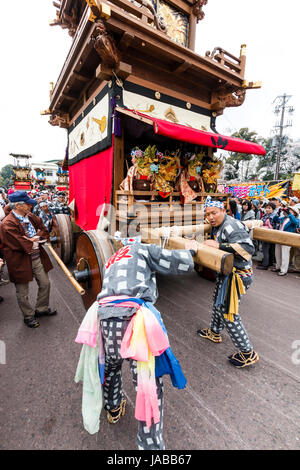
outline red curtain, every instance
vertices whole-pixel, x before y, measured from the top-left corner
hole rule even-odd
[[[75,219],[77,224],[84,230],[92,230],[96,229],[101,211],[100,208],[104,202],[109,204],[111,200],[113,161],[113,145],[104,151],[89,157],[85,158],[69,167],[69,203],[75,198]]]
[[[173,123],[159,119],[134,111],[134,113],[145,117],[153,121],[154,132],[161,135],[177,140],[191,143],[197,145],[206,146],[219,149],[223,149],[227,151],[243,153],[248,154],[265,155],[266,151],[263,146],[255,143],[237,138],[222,135],[210,132],[203,131],[182,125]]]
[[[202,131],[182,125],[171,123],[162,120],[154,119],[154,129],[157,134],[163,135],[174,139],[191,143],[210,147],[223,149],[229,151],[249,154],[266,155],[266,150],[261,145],[240,139],[209,132]]]

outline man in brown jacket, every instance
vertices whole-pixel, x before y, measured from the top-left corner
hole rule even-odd
[[[55,315],[56,311],[52,311],[49,307],[50,283],[47,272],[53,267],[49,257],[43,248],[42,243],[49,239],[49,233],[41,219],[31,213],[32,206],[36,204],[36,200],[30,199],[26,191],[17,191],[8,196],[13,210],[4,218],[0,228],[0,236],[3,246],[4,255],[7,265],[10,281],[15,283],[18,304],[24,316],[24,323],[31,328],[35,328],[40,325],[36,317],[43,315]],[[33,279],[34,276],[39,286],[35,309],[31,305],[28,298],[29,284]]]

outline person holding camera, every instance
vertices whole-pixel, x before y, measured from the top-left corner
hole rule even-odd
[[[281,213],[284,214],[280,217],[278,217],[279,221],[279,230],[292,233],[296,233],[296,231],[299,226],[299,211],[298,207],[294,206],[283,207]],[[276,267],[273,268],[272,271],[277,272],[279,276],[283,276],[287,275],[288,270],[289,266],[290,254],[291,247],[289,246],[276,244],[275,249]]]

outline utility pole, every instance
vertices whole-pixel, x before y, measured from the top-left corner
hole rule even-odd
[[[285,114],[287,110],[289,114],[292,114],[295,108],[291,107],[287,108],[287,104],[292,96],[284,94],[285,95],[277,96],[273,102],[278,101],[280,102],[275,108],[274,112],[277,114],[281,113],[280,122],[275,124],[275,129],[280,133],[276,135],[277,143],[277,154],[275,171],[274,175],[274,179],[277,180],[279,175],[281,155],[283,146],[283,129],[292,126],[292,121],[288,121],[285,125]]]

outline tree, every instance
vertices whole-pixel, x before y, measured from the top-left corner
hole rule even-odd
[[[275,142],[273,138],[263,138],[261,142],[262,146],[266,149],[266,155],[258,157],[258,163],[256,171],[258,178],[263,181],[269,181],[274,179],[274,175],[276,163],[276,156],[277,158]]]
[[[293,177],[294,172],[299,171],[300,167],[300,157],[299,152],[293,144],[292,139],[286,137],[284,142],[285,146],[281,156],[279,176],[280,179],[289,179]]]
[[[251,169],[250,163],[253,158],[253,154],[246,154],[234,152],[230,152],[230,156],[226,160],[224,167],[224,177],[227,179],[240,179],[246,182],[249,178]],[[252,142],[257,143],[260,139],[255,131],[249,131],[249,128],[241,128],[240,130],[232,134],[232,137],[238,138]]]
[[[13,184],[14,173],[12,167],[12,165],[6,165],[1,169],[0,174],[0,186],[6,189],[12,184]]]
[[[277,143],[276,138],[262,139],[262,144],[266,150],[266,155],[258,158],[257,174],[260,180],[267,181],[274,180],[275,169],[277,157]],[[283,144],[280,159],[280,165],[278,177],[279,180],[290,179],[295,171],[299,171],[300,163],[300,157],[295,149],[291,140],[287,136],[283,136]]]

